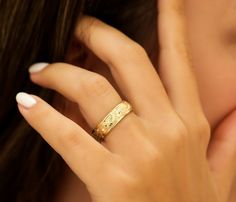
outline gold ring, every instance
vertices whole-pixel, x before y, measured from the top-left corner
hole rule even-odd
[[[124,117],[132,111],[132,107],[128,102],[123,100],[122,102],[112,109],[98,125],[92,131],[92,135],[97,141],[102,142],[110,131],[121,121]]]

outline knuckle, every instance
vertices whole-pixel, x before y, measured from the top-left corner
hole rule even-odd
[[[208,144],[210,138],[211,132],[211,128],[209,122],[205,119],[207,118],[202,118],[198,120],[197,129],[197,134],[198,134],[197,136],[199,139],[201,143]]]
[[[81,144],[80,141],[81,140],[80,135],[78,131],[74,125],[74,127],[72,126],[67,126],[69,127],[64,127],[64,129],[62,130],[58,130],[57,139],[58,137],[59,143],[59,144],[66,148],[71,148],[75,146],[77,147],[77,146]]]
[[[125,53],[129,53],[130,55],[134,54],[135,55],[141,55],[146,53],[145,49],[139,44],[135,42],[130,42],[123,46],[123,49]]]
[[[170,138],[171,136],[171,141],[174,147],[171,147],[176,149],[178,149],[176,150],[181,149],[186,147],[188,141],[189,135],[188,129],[181,123],[178,123],[171,127],[171,128],[169,132]]]
[[[147,57],[147,54],[145,50],[141,45],[136,42],[134,42],[133,41],[121,45],[120,50],[122,50],[123,51],[118,51],[116,57],[126,61],[132,61],[134,59],[140,58]]]
[[[173,124],[171,128],[170,127],[170,132],[173,136],[177,136],[177,137],[179,136],[185,138],[188,134],[188,130],[184,124],[180,122]]]
[[[185,11],[182,5],[178,4],[174,4],[176,5],[172,5],[171,8],[170,12],[173,12],[174,15],[180,17],[184,17],[185,12],[183,11]]]
[[[81,91],[81,93],[86,95],[87,96],[101,96],[109,94],[112,90],[112,86],[111,85],[107,80],[106,78],[100,75],[94,75],[96,76],[91,76],[91,77],[85,80],[85,78],[80,84],[79,91]]]
[[[157,167],[157,165],[161,160],[161,156],[160,151],[158,151],[156,147],[152,146],[150,146],[145,153],[145,159],[143,159],[143,163],[144,161],[146,166],[147,164],[148,166],[149,167],[145,169],[148,169],[148,171],[150,167],[151,169]],[[144,165],[141,167],[145,168],[145,166]]]
[[[135,190],[139,183],[136,181],[138,181],[136,177],[136,179],[130,175],[124,172],[120,172],[113,176],[115,176],[112,180],[113,184],[115,184],[116,188],[115,186],[116,193],[123,194],[128,193],[132,193],[134,189]]]

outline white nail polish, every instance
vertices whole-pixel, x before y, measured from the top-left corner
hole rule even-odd
[[[49,64],[47,63],[37,63],[33,64],[31,67],[30,65],[29,72],[32,73],[36,73],[41,71],[46,68]]]
[[[37,102],[32,96],[26,93],[22,92],[21,92],[16,95],[16,99],[17,103],[18,103],[26,108],[30,108],[34,106]]]

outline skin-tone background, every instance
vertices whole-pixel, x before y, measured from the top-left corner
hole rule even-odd
[[[232,0],[206,0],[202,1],[196,0],[186,0],[186,8],[188,32],[194,67],[199,87],[203,108],[211,126],[212,130],[214,130],[223,118],[233,110],[236,106],[236,1]],[[68,177],[63,185],[61,194],[56,201],[61,202],[74,202],[78,201],[89,202],[90,200],[87,192],[82,183],[68,170]],[[114,86],[118,90],[107,67],[100,61],[92,55],[89,55],[86,64],[93,69],[90,69],[105,76]],[[89,129],[86,123],[78,113],[74,114],[74,104],[68,103],[65,114],[77,122],[83,127]],[[232,192],[232,197],[230,202],[236,201],[236,184],[235,188]],[[59,106],[60,96],[57,100]]]

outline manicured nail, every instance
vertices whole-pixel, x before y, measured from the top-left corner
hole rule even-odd
[[[36,64],[31,65],[29,69],[29,72],[32,73],[36,73],[41,71],[49,65],[48,63],[34,63]]]
[[[16,99],[17,103],[18,103],[26,108],[30,108],[34,106],[37,102],[32,96],[26,93],[22,92],[21,92],[16,95]]]

